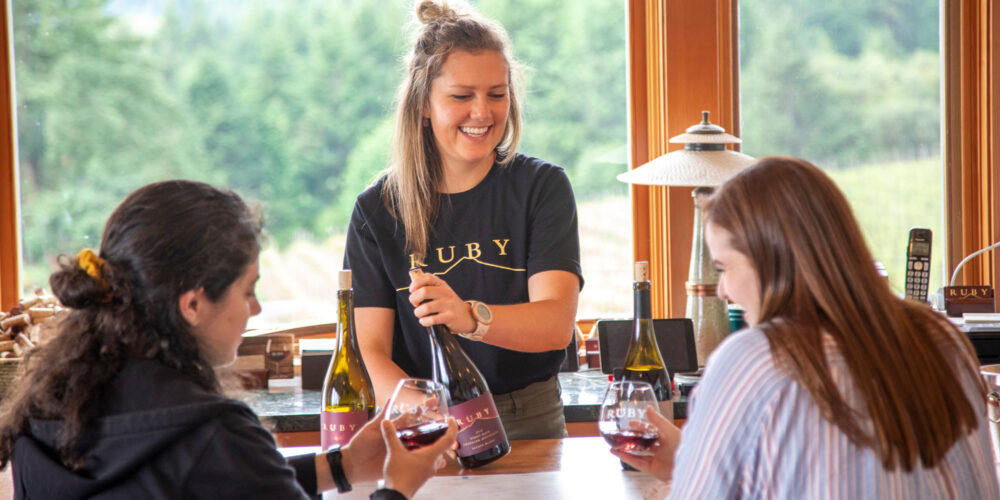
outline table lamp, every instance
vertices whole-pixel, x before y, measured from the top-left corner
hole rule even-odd
[[[687,295],[686,316],[692,320],[699,366],[704,366],[707,357],[730,331],[726,303],[716,295],[718,276],[705,242],[702,215],[703,202],[719,186],[734,174],[754,161],[750,156],[726,149],[726,144],[738,144],[742,140],[726,132],[722,127],[709,123],[709,111],[703,111],[701,123],[688,128],[686,132],[670,139],[669,143],[684,143],[684,149],[664,154],[643,165],[617,176],[618,180],[631,184],[669,186],[693,186],[694,216],[692,250],[686,290]]]

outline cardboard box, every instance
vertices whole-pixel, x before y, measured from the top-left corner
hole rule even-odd
[[[263,356],[264,366],[268,371],[268,378],[294,378],[294,363],[293,365],[295,339],[293,334],[268,334],[259,336],[245,337],[238,350],[237,365],[248,369],[258,363],[259,357]],[[255,357],[250,359],[240,360],[245,357]]]

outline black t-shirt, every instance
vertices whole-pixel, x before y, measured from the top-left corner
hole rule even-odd
[[[430,350],[426,328],[420,325],[408,300],[409,270],[416,264],[444,279],[463,300],[478,300],[489,304],[504,305],[528,302],[528,278],[537,272],[561,269],[581,276],[576,206],[570,183],[562,168],[518,153],[508,165],[494,164],[487,176],[475,187],[462,193],[441,195],[441,205],[423,262],[418,263],[406,252],[403,225],[387,211],[381,195],[384,178],[358,196],[347,236],[345,265],[352,270],[356,307],[388,307],[396,310],[392,355],[393,361],[410,376],[430,378],[431,374]],[[493,393],[503,394],[557,375],[565,350],[536,353],[525,353],[459,338],[459,343],[484,375]]]

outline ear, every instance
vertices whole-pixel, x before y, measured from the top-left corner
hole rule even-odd
[[[203,319],[208,301],[205,295],[204,287],[190,290],[181,294],[178,300],[178,306],[182,317],[193,327],[197,326]]]

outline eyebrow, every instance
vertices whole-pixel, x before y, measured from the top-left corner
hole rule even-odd
[[[477,86],[469,85],[453,84],[449,86],[449,89],[473,90],[477,88]],[[500,88],[506,89],[509,85],[505,83],[503,84],[499,84],[489,87],[490,90],[494,90]]]

